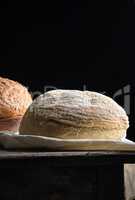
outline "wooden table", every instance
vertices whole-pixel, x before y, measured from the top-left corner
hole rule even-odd
[[[123,167],[124,163],[135,163],[135,152],[122,152],[94,151],[88,152],[84,151],[64,152],[27,152],[5,151],[0,150],[0,200],[68,200],[124,200],[123,171]]]

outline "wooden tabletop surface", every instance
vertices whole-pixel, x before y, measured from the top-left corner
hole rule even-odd
[[[79,159],[88,160],[86,161],[90,160],[94,162],[97,161],[109,162],[128,163],[135,163],[135,152],[130,152],[124,151],[126,152],[110,151],[62,151],[64,152],[59,151],[55,152],[57,151],[22,151],[4,150],[0,150],[0,160],[5,160],[10,159],[14,160],[15,159],[33,159],[40,158],[45,159],[49,158],[53,159],[55,158],[60,159],[64,158],[65,159],[72,159],[74,160],[75,158],[81,160]]]

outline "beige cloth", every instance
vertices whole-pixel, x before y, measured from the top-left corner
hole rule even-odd
[[[124,167],[124,173],[125,189],[125,199],[128,200],[135,200],[135,164],[125,164]]]
[[[40,136],[25,135],[21,135],[6,133],[1,133],[0,136],[0,144],[6,149],[12,149],[12,148],[16,149],[41,148],[49,148],[57,150],[91,150],[120,151],[135,151],[135,143],[126,139],[119,140],[104,140],[100,139],[96,140],[88,139],[63,139],[55,138]]]

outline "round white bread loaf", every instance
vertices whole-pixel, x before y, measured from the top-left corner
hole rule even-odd
[[[24,116],[20,126],[20,134],[24,134],[37,135],[57,138],[70,139],[120,139],[125,137],[126,131],[129,125],[128,118],[123,108],[120,106],[111,98],[96,92],[85,91],[71,90],[52,90],[36,98],[28,109]]]
[[[0,77],[0,131],[18,131],[20,123],[21,120],[24,114],[28,107],[32,102],[32,100],[31,96],[26,88],[19,83],[9,79]]]

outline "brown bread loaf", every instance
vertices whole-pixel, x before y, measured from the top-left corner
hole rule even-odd
[[[4,130],[11,131],[18,131],[20,123],[21,120],[24,114],[28,107],[32,102],[32,100],[31,96],[26,88],[19,83],[12,80],[0,77],[0,131],[6,131]]]

